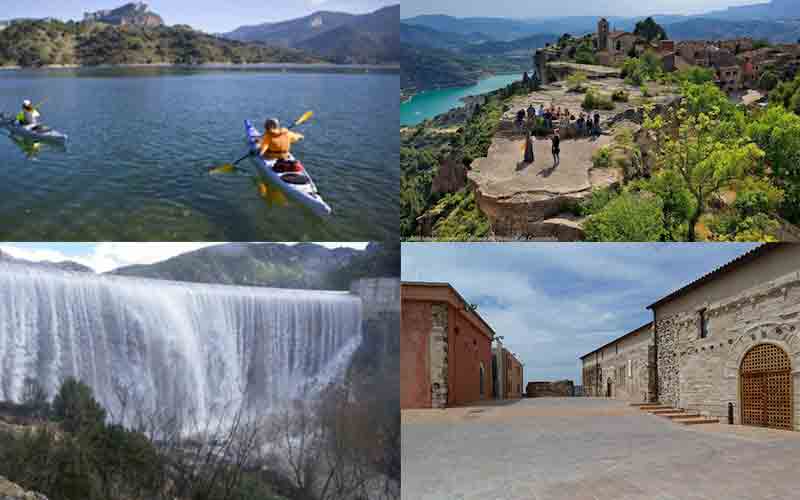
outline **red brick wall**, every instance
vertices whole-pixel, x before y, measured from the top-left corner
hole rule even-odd
[[[429,337],[432,325],[431,302],[403,301],[400,345],[401,395],[401,408],[431,408],[431,389],[429,359]]]
[[[492,383],[491,374],[491,340],[468,321],[464,317],[461,313],[451,306],[449,310],[449,330],[448,363],[449,391],[448,404],[453,405],[463,404],[491,398]],[[480,365],[482,361],[484,366],[484,395],[480,395]]]

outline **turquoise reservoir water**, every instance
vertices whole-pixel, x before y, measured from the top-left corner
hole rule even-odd
[[[0,129],[0,240],[91,241],[244,241],[369,241],[396,238],[399,221],[399,196],[398,73],[347,74],[324,72],[221,71],[168,69],[99,70],[0,71],[0,111],[15,111],[23,99],[48,100],[41,109],[45,123],[70,135],[66,151],[44,145],[17,144]],[[261,198],[249,174],[208,175],[208,167],[235,160],[247,152],[243,119],[254,120],[260,129],[266,117],[275,116],[288,124],[308,110],[316,112],[312,121],[297,128],[306,138],[293,148],[333,210],[333,216],[323,219],[296,205],[285,206],[275,197]],[[250,173],[256,169],[247,159],[238,165]]]
[[[520,74],[505,74],[497,75],[482,80],[473,86],[448,88],[439,90],[428,91],[415,95],[411,101],[402,103],[400,113],[401,125],[414,125],[464,104],[459,99],[468,96],[482,94],[504,87],[521,78]]]

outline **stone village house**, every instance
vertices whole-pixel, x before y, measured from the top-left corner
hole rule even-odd
[[[653,314],[653,321],[587,354],[582,357],[584,393],[589,396],[604,396],[630,401],[655,401],[723,420],[727,418],[729,402],[733,404],[734,423],[796,430],[800,430],[800,417],[796,403],[800,397],[800,253],[800,245],[777,243],[762,245],[648,306]]]
[[[493,350],[492,343],[496,336],[494,331],[465,299],[449,283],[404,282],[401,286],[401,300],[402,312],[400,341],[401,387],[401,408],[441,408],[484,400],[522,397],[523,364],[498,340]]]

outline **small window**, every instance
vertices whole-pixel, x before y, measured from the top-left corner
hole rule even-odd
[[[699,326],[700,330],[699,333],[701,338],[706,338],[708,333],[707,326],[706,309],[702,309],[698,312],[699,316]]]
[[[615,346],[616,350],[616,354],[619,354],[619,344],[616,344]]]

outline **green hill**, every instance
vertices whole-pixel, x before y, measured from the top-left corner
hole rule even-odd
[[[65,22],[49,20],[16,22],[0,32],[0,66],[13,66],[34,67],[50,65],[154,64],[253,63],[314,63],[322,60],[298,50],[266,46],[219,39],[184,26],[169,27],[161,26],[115,26],[92,22]]]

